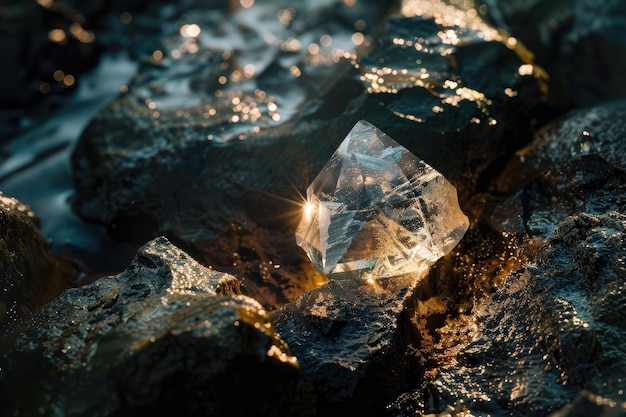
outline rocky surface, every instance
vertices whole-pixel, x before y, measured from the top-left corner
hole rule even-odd
[[[162,237],[145,244],[128,269],[119,275],[103,278],[90,285],[68,291],[44,308],[32,314],[24,328],[13,340],[4,340],[1,362],[0,389],[3,415],[118,415],[154,414],[165,415],[176,413],[207,416],[230,415],[312,415],[315,409],[313,393],[285,344],[275,336],[266,314],[255,300],[239,295],[240,283],[236,278],[204,268]]]
[[[529,236],[539,235],[549,237],[559,222],[569,215],[580,213],[600,214],[612,211],[624,212],[624,177],[626,162],[623,142],[626,135],[626,126],[622,121],[626,113],[626,101],[614,101],[601,105],[576,111],[547,127],[539,133],[533,143],[516,154],[493,185],[494,192],[514,194],[499,203],[490,220],[496,230],[508,232],[526,232]]]
[[[463,325],[463,321],[451,321],[440,331],[445,345],[446,331],[467,331],[473,340],[461,349],[457,346],[449,347],[443,355],[450,355],[432,378],[426,379],[425,388],[414,401],[421,404],[423,413],[441,412],[446,409],[469,410],[475,415],[546,415],[573,402],[581,389],[607,398],[619,410],[623,401],[623,379],[626,363],[621,341],[624,336],[623,315],[618,306],[624,304],[624,235],[626,216],[614,212],[600,216],[582,215],[569,217],[560,224],[554,237],[545,243],[545,248],[536,265],[529,265],[512,273],[501,290],[474,306],[471,316],[472,326]],[[573,265],[571,259],[579,259]]]
[[[527,45],[535,53],[537,62],[549,71],[551,79],[552,101],[567,108],[594,105],[607,100],[623,97],[626,93],[622,75],[626,67],[626,41],[620,32],[626,23],[626,5],[618,0],[598,2],[591,0],[534,0],[532,1],[513,1],[483,2],[490,5],[490,13],[499,26],[508,30]]]
[[[400,392],[414,376],[412,372],[419,368],[418,358],[407,354],[408,340],[403,338],[406,334],[405,311],[411,311],[415,277],[408,276],[403,279],[397,278],[391,279],[380,285],[357,280],[333,281],[323,287],[309,292],[274,313],[273,321],[281,338],[287,342],[306,374],[312,378],[319,397],[319,411],[321,415],[340,415],[348,411],[382,413],[388,399]]]
[[[288,26],[274,28],[275,14],[268,18],[263,8],[238,11],[229,18],[238,26],[225,25],[220,32],[209,28],[222,13],[206,14],[206,20],[195,19],[202,30],[196,38],[179,35],[164,39],[163,59],[147,61],[126,92],[108,105],[84,131],[72,157],[76,190],[74,208],[82,217],[106,224],[117,237],[142,241],[158,234],[165,234],[206,263],[245,278],[244,292],[257,298],[267,308],[277,308],[324,281],[313,273],[293,244],[290,221],[298,221],[303,191],[356,121],[363,118],[373,123],[452,180],[466,200],[483,182],[480,177],[529,138],[529,131],[517,128],[542,99],[541,82],[531,74],[521,76],[517,70],[524,60],[505,45],[497,31],[475,16],[472,25],[456,24],[454,19],[440,23],[440,17],[458,10],[441,2],[417,2],[428,9],[423,16],[411,8],[397,12],[387,21],[382,6],[337,4],[332,7],[293,4]],[[315,47],[290,49],[289,38],[314,39]],[[356,26],[364,26],[362,44],[357,47],[350,39]],[[438,37],[444,31],[458,32],[462,41]],[[276,40],[261,42],[263,29],[270,30]],[[408,46],[427,38],[424,52]],[[268,280],[260,271],[278,264]],[[272,59],[268,62],[258,60],[259,49]],[[270,288],[271,297],[259,291],[260,287]],[[334,40],[324,47],[324,33]],[[223,41],[218,45],[211,43],[214,36]],[[467,60],[481,64],[472,69]],[[224,246],[224,250],[214,251],[214,245]],[[271,248],[281,247],[274,256]]]
[[[162,233],[217,273],[205,268],[161,238],[147,244],[126,272],[68,292],[28,316],[13,339],[3,339],[0,378],[0,400],[5,414],[127,415],[149,413],[217,415],[343,415],[374,413],[396,417],[422,415],[528,416],[624,415],[624,346],[624,138],[625,102],[617,101],[579,110],[544,127],[566,109],[624,96],[621,23],[626,15],[619,1],[423,1],[258,1],[250,2],[173,2],[109,20],[112,30],[98,38],[140,61],[137,76],[86,127],[71,159],[76,191],[72,205],[83,219],[105,225],[114,238],[103,255],[116,256],[111,247],[133,248]],[[421,281],[379,286],[357,281],[327,282],[296,247],[292,233],[302,207],[300,194],[355,122],[366,118],[448,177],[458,189],[461,207],[470,218],[470,229],[454,252],[439,261]]]
[[[455,2],[413,0],[401,2],[398,12],[391,15],[371,51],[359,58],[356,66],[367,93],[359,98],[342,118],[344,122],[352,122],[345,118],[353,113],[375,125],[443,174],[458,188],[462,205],[477,191],[482,191],[486,180],[501,168],[502,161],[530,139],[529,122],[532,114],[542,104],[547,86],[546,77],[541,68],[535,65],[521,44],[513,46],[498,29],[486,23],[482,16],[473,9],[464,9]]]
[[[71,285],[79,276],[80,271],[78,266],[69,260],[57,259],[52,255],[49,243],[39,230],[39,219],[26,205],[15,199],[5,196],[0,191],[0,336],[4,337],[12,324],[19,321],[25,313],[52,300]]]
[[[502,282],[492,282],[498,290],[476,301],[470,311],[448,316],[444,324],[435,331],[437,342],[430,353],[437,364],[431,372],[427,370],[420,389],[399,399],[396,404],[398,414],[451,412],[461,414],[469,411],[476,415],[567,415],[580,402],[577,398],[582,390],[589,396],[599,396],[598,405],[608,413],[624,413],[624,380],[626,361],[621,340],[625,337],[624,318],[621,306],[626,302],[624,288],[626,283],[624,198],[623,163],[625,153],[622,117],[626,102],[614,102],[574,112],[551,126],[538,136],[535,143],[515,156],[494,186],[524,186],[509,198],[484,211],[491,225],[503,235],[517,235],[527,249],[519,268],[513,268]],[[592,158],[593,165],[586,163],[587,158]]]

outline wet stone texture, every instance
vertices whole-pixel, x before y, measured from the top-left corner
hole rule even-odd
[[[615,102],[578,111],[556,122],[537,137],[536,142],[513,158],[496,186],[520,186],[519,178],[505,174],[520,173],[520,165],[528,171],[521,176],[528,181],[513,196],[484,212],[492,226],[502,234],[523,236],[527,247],[536,246],[535,257],[526,252],[528,261],[510,273],[496,292],[474,303],[470,312],[451,316],[436,330],[438,342],[431,353],[439,363],[431,372],[426,371],[421,389],[410,395],[401,396],[395,405],[399,416],[418,410],[423,413],[458,412],[470,411],[475,415],[570,415],[572,408],[590,398],[606,413],[623,413],[623,391],[626,362],[622,342],[626,334],[623,306],[626,302],[626,260],[623,168],[624,154],[624,102]],[[592,169],[583,161],[593,157]]]
[[[440,17],[453,12],[461,23],[465,12],[440,2],[408,2],[387,21],[383,5],[358,2],[354,7],[339,2],[330,8],[290,2],[294,14],[279,8],[281,25],[275,26],[276,10],[261,1],[252,8],[235,11],[223,25],[212,28],[227,15],[217,9],[197,22],[203,29],[197,37],[177,35],[162,38],[163,59],[147,59],[127,91],[107,106],[85,129],[72,157],[76,194],[73,207],[84,218],[106,224],[118,238],[141,241],[163,233],[205,263],[244,278],[244,292],[255,297],[267,308],[277,308],[324,282],[293,244],[292,229],[301,213],[302,193],[358,119],[367,119],[445,175],[459,190],[463,201],[485,182],[482,178],[530,137],[527,126],[530,112],[542,101],[542,81],[537,73],[519,74],[518,68],[528,60],[505,45],[499,33],[474,14],[472,26],[457,27],[453,20],[441,22]],[[292,37],[315,40],[316,48],[296,47]],[[358,46],[351,40],[355,25],[362,26],[363,43]],[[438,36],[446,31],[458,31],[462,40]],[[426,51],[418,51],[413,45],[421,40],[428,39]],[[262,28],[275,35],[263,41]],[[412,4],[427,9],[421,16]],[[326,46],[324,35],[329,35],[333,42]],[[261,54],[270,60],[259,61]]]
[[[404,318],[411,306],[415,278],[408,275],[403,279],[397,277],[373,285],[359,280],[349,280],[333,281],[322,287],[304,294],[294,302],[273,313],[273,320],[280,337],[287,342],[306,374],[311,376],[319,396],[319,415],[343,415],[347,412],[365,413],[370,412],[383,413],[387,400],[400,392],[415,375],[419,366],[417,356],[406,355],[409,341],[403,338],[406,334]]]
[[[626,67],[626,41],[621,33],[626,21],[626,4],[618,0],[611,0],[599,2],[592,0],[541,0],[529,1],[499,1],[490,13],[498,26],[507,29],[523,42],[535,53],[537,62],[549,71],[551,79],[551,101],[561,106],[588,106],[624,96],[626,92],[626,87],[623,82],[623,74]]]
[[[600,214],[613,211],[624,212],[626,202],[624,198],[626,158],[624,148],[626,101],[615,101],[590,108],[578,110],[546,127],[529,146],[518,151],[492,186],[494,192],[512,193],[511,197],[504,199],[490,215],[490,222],[496,230],[507,232],[525,232],[531,236],[539,235],[549,237],[558,223],[571,214],[583,213]]]
[[[44,308],[31,314],[23,330],[12,340],[4,340],[0,365],[0,396],[4,415],[94,415],[134,415],[141,414],[170,415],[175,414],[211,416],[234,415],[238,416],[311,415],[315,409],[313,393],[285,344],[275,336],[266,314],[257,302],[239,294],[240,283],[236,278],[204,268],[162,237],[145,244],[128,269],[119,275],[103,278],[90,285],[68,291]]]
[[[136,247],[163,234],[190,256],[160,237],[143,247],[127,271],[66,292],[13,327],[13,338],[0,339],[0,414],[127,415],[147,414],[234,415],[426,415],[525,416],[624,415],[625,202],[624,173],[626,103],[603,101],[623,95],[623,7],[620,1],[473,1],[404,0],[392,3],[372,1],[187,1],[149,7],[145,12],[114,16],[103,39],[139,61],[137,76],[86,126],[71,159],[75,189],[71,205],[80,218],[104,225],[121,244]],[[457,188],[460,206],[470,220],[470,229],[454,251],[438,261],[421,281],[327,281],[296,246],[293,233],[303,209],[301,195],[351,128],[362,118],[371,122],[441,173]],[[14,310],[20,308],[17,281],[6,281]],[[567,108],[604,102],[552,121]]]
[[[480,330],[472,334],[474,341],[470,343],[449,363],[439,368],[420,399],[425,412],[440,412],[447,409],[469,410],[479,415],[546,415],[574,401],[581,388],[614,402],[620,402],[626,361],[621,341],[625,335],[623,306],[626,301],[625,293],[624,236],[626,216],[613,212],[603,216],[581,215],[569,217],[559,224],[555,236],[546,242],[546,249],[535,265],[530,265],[511,274],[502,289],[473,307],[472,317]]]
[[[39,230],[39,219],[28,207],[16,199],[5,196],[0,192],[0,337],[4,337],[14,323],[19,322],[25,313],[52,300],[64,290],[69,288],[80,273],[78,265],[68,260],[58,259],[52,255],[48,241]]]
[[[461,201],[469,199],[476,191],[484,191],[485,180],[496,172],[508,155],[528,141],[530,133],[528,129],[530,114],[542,103],[547,85],[546,76],[541,68],[531,65],[527,50],[520,44],[513,47],[497,29],[487,24],[475,10],[454,6],[442,1],[411,0],[402,2],[398,11],[391,16],[370,52],[357,61],[358,76],[368,92],[362,99],[354,103],[354,112],[379,128],[443,174],[459,189]],[[520,73],[520,67],[528,69]]]

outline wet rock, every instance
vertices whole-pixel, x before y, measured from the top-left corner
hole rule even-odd
[[[244,291],[270,308],[277,308],[319,284],[320,280],[302,267],[304,257],[287,255],[299,252],[293,243],[286,244],[301,211],[302,198],[294,188],[303,191],[356,121],[365,117],[458,184],[462,201],[484,185],[483,177],[501,166],[501,161],[530,138],[527,125],[529,113],[542,99],[541,84],[532,74],[521,76],[518,69],[525,61],[505,45],[498,31],[476,18],[478,29],[449,22],[439,23],[439,16],[457,8],[429,9],[422,14],[407,9],[386,22],[386,5],[359,2],[353,7],[340,2],[322,7],[292,2],[287,9],[278,4],[278,23],[265,2],[255,2],[254,6],[227,16],[219,11],[194,14],[200,32],[195,36],[176,34],[163,38],[157,59],[149,56],[127,92],[108,105],[85,129],[72,157],[76,194],[73,207],[84,218],[106,224],[119,238],[141,242],[160,233],[167,235],[205,263],[247,278]],[[269,265],[281,265],[267,283],[257,271]],[[374,84],[372,77],[384,67],[397,74],[386,74]],[[438,37],[442,33],[458,34],[459,42]],[[270,286],[274,298],[258,292],[258,288]],[[249,247],[241,247],[242,227],[250,243]],[[211,249],[217,242],[225,247],[220,255]],[[263,27],[274,36],[262,37]],[[415,44],[423,45],[424,51],[417,51]],[[253,242],[261,235],[269,239]]]
[[[70,261],[53,257],[48,240],[39,230],[39,219],[28,207],[16,199],[7,197],[0,193],[0,336],[7,334],[11,326],[20,321],[22,316],[29,311],[50,301],[66,289],[70,287],[79,274],[79,267]]]
[[[593,394],[583,391],[576,400],[575,402],[564,407],[562,409],[551,414],[550,417],[577,417],[592,416],[590,415],[601,417],[622,417],[626,416],[626,406]]]
[[[318,396],[319,412],[324,415],[342,415],[348,410],[355,412],[383,412],[386,401],[398,394],[406,385],[407,380],[415,378],[414,373],[419,366],[417,356],[407,353],[409,342],[404,328],[407,324],[405,313],[413,308],[414,277],[407,277],[403,280],[397,277],[384,282],[383,286],[359,280],[347,280],[333,281],[322,287],[304,294],[296,300],[274,313],[273,320],[280,337],[286,341],[299,361],[304,371],[313,380]]]
[[[357,65],[358,75],[369,93],[362,98],[363,102],[353,106],[350,110],[377,126],[443,174],[458,188],[462,203],[478,191],[484,191],[485,183],[510,155],[530,139],[529,122],[532,113],[543,100],[543,92],[547,91],[546,75],[541,68],[535,66],[522,44],[511,44],[505,34],[487,23],[474,8],[463,9],[459,2],[408,0],[401,2],[399,11],[391,17],[368,53],[359,58]]]
[[[1,399],[6,415],[48,415],[52,413],[67,415],[130,415],[143,414],[170,415],[174,413],[209,416],[228,415],[311,415],[315,409],[311,389],[302,376],[296,360],[282,341],[275,336],[266,314],[257,302],[239,294],[239,281],[230,275],[209,270],[194,262],[190,257],[161,237],[148,243],[140,250],[127,270],[116,276],[103,278],[90,285],[68,291],[42,309],[32,314],[24,331],[13,340],[4,342],[0,376]]]
[[[420,387],[413,394],[402,396],[394,405],[397,414],[463,412],[481,415],[547,415],[553,412],[567,413],[582,390],[614,404],[623,404],[626,363],[621,341],[625,336],[623,305],[626,301],[624,288],[626,284],[625,245],[626,217],[624,213],[624,131],[622,125],[624,102],[614,102],[575,112],[547,128],[531,146],[519,152],[492,185],[492,189],[514,194],[482,213],[482,220],[496,232],[509,237],[524,253],[517,267],[501,281],[492,281],[492,292],[457,311],[449,309],[444,322],[438,327]],[[471,288],[482,284],[477,280],[459,288],[474,297],[481,293]],[[459,271],[443,269],[453,274],[472,269],[463,266]]]
[[[536,55],[537,62],[544,66],[551,75],[551,83],[554,93],[553,102],[567,108],[594,105],[610,99],[620,98],[626,96],[626,86],[623,82],[622,74],[626,68],[626,38],[622,29],[626,23],[626,5],[618,0],[598,2],[591,0],[560,1],[539,0],[535,1],[485,1],[490,7],[491,13],[501,27],[508,28],[512,35],[525,42]]]
[[[626,152],[624,148],[626,101],[614,101],[601,105],[575,111],[546,127],[529,146],[519,151],[492,185],[493,192],[514,194],[498,205],[491,215],[490,222],[496,230],[507,232],[520,232],[535,235],[549,236],[553,233],[555,226],[567,216],[578,213],[598,214],[613,211],[623,212],[625,206]]]
[[[462,347],[457,345],[442,353],[443,364],[414,401],[420,404],[424,413],[445,411],[446,407],[470,410],[474,413],[494,415],[546,415],[574,401],[581,388],[619,403],[623,401],[623,376],[626,369],[626,358],[622,352],[621,341],[626,332],[620,306],[626,301],[624,289],[626,284],[623,261],[626,247],[623,243],[626,224],[626,216],[613,212],[597,216],[583,214],[569,217],[559,224],[556,235],[545,243],[545,250],[537,265],[530,265],[510,275],[503,288],[487,299],[475,304],[470,320],[477,324],[474,331],[460,321],[450,320],[440,333],[457,328],[457,332],[464,327],[471,335],[472,342]],[[460,352],[448,359],[454,351]],[[596,262],[589,262],[596,255]]]

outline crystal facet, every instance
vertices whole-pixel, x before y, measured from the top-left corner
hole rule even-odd
[[[468,219],[459,208],[456,190],[441,174],[367,121],[358,121],[307,190],[307,199],[301,221],[296,232],[296,240],[316,266],[333,280],[355,277],[380,278],[392,277],[410,273],[422,273],[431,265],[454,248],[469,227]]]

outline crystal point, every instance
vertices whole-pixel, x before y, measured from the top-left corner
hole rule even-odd
[[[296,231],[296,240],[316,266],[332,279],[355,277],[384,278],[413,273],[422,273],[431,265],[454,248],[467,230],[469,223],[458,204],[456,189],[438,172],[367,121],[362,120],[355,125],[307,190],[307,200],[301,221]]]

